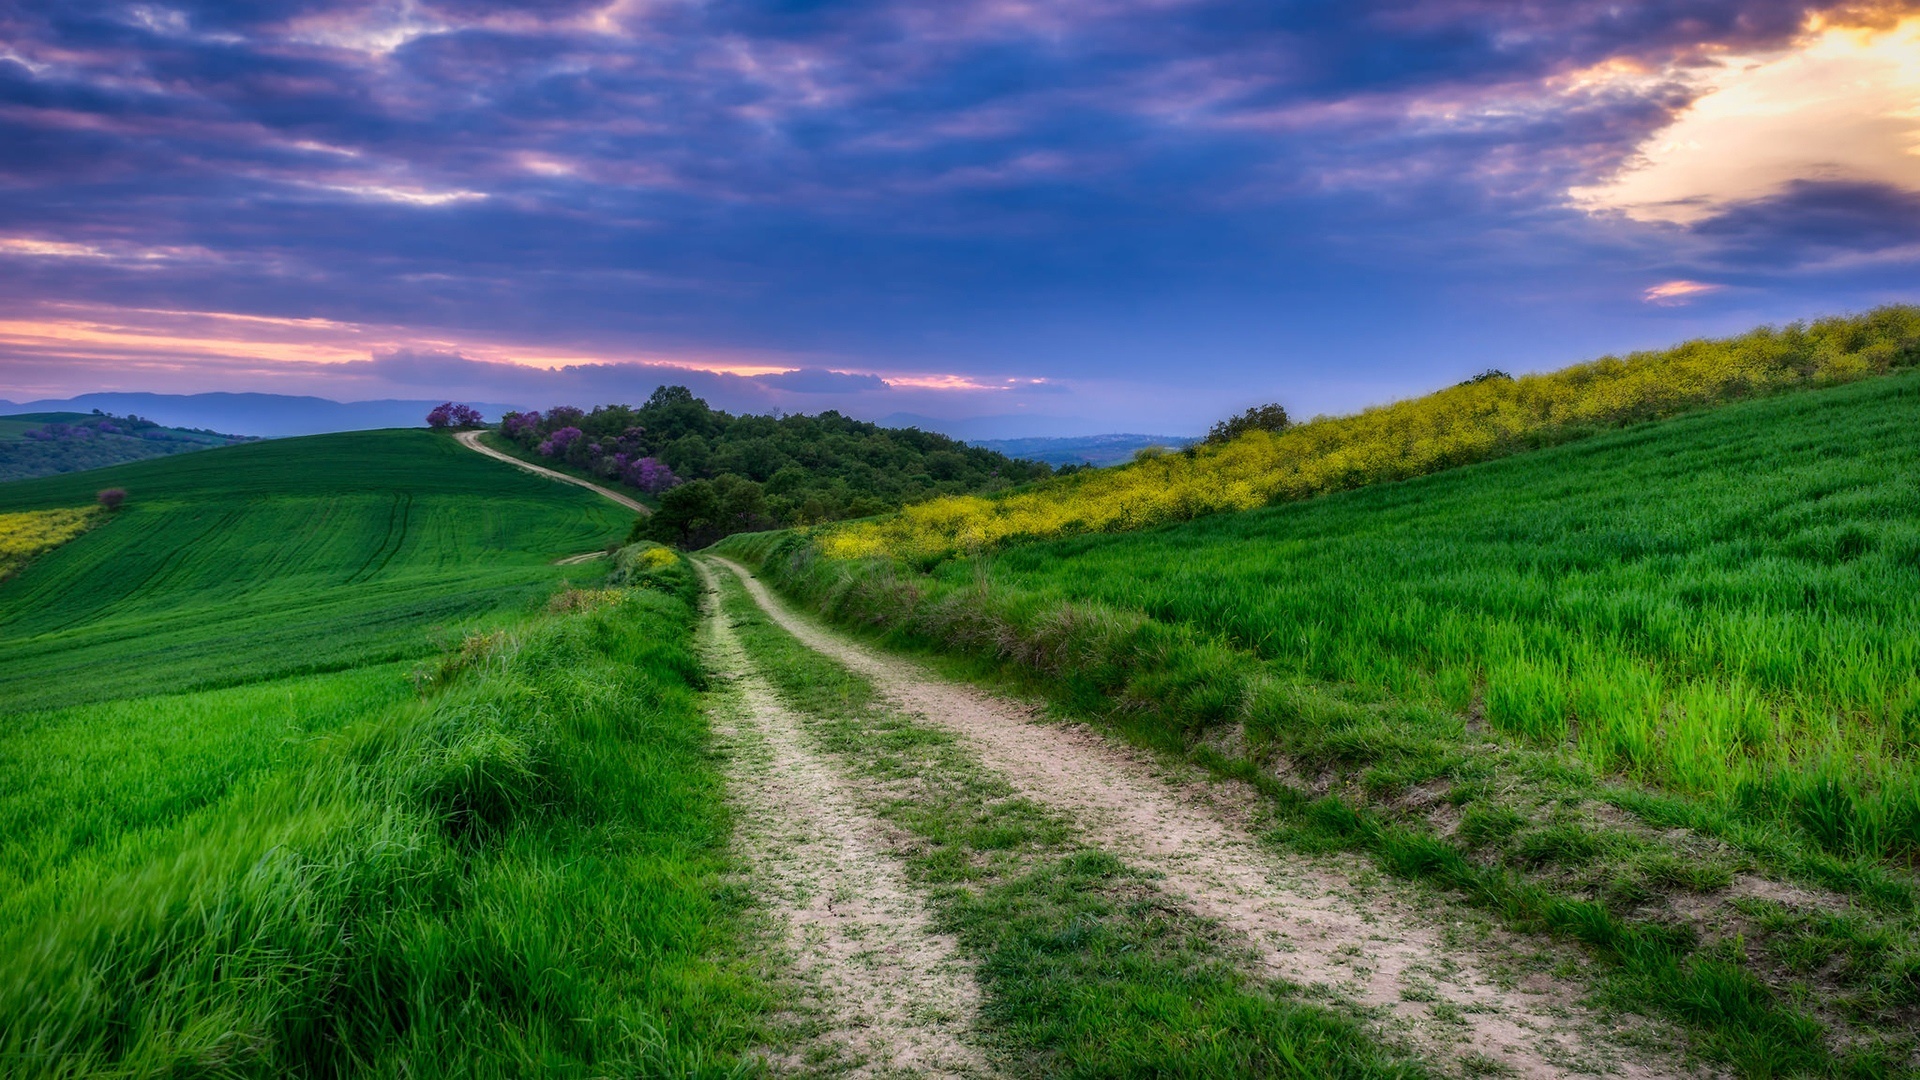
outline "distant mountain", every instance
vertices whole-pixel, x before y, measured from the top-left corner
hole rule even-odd
[[[21,413],[67,412],[89,413],[96,409],[109,413],[134,414],[170,427],[209,429],[259,436],[275,437],[382,428],[425,426],[425,414],[440,401],[387,399],[344,403],[318,397],[255,393],[216,393],[185,395],[146,393],[91,393],[64,400],[43,400],[16,404],[0,401],[0,412]],[[492,420],[516,406],[467,401]]]
[[[1041,461],[1057,467],[1071,464],[1112,465],[1132,460],[1137,451],[1152,446],[1179,448],[1197,440],[1192,437],[1121,433],[1072,437],[1040,437],[974,440],[973,444],[1014,458]]]
[[[971,442],[992,439],[1013,439],[1032,435],[1036,431],[1086,430],[1085,421],[1064,417],[1008,414],[957,419],[945,419],[904,412],[895,412],[872,421],[884,427],[913,428]]]
[[[107,414],[63,411],[0,415],[0,482],[95,469],[149,458],[228,445],[250,440],[211,431],[166,427],[149,420]]]

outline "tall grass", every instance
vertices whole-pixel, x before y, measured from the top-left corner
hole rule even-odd
[[[136,772],[39,774],[34,783],[57,799],[97,798],[121,808],[120,845],[68,856],[8,909],[0,934],[0,1073],[18,1077],[103,1075],[356,1076],[733,1075],[765,1005],[740,959],[735,909],[723,877],[728,823],[695,692],[701,677],[690,647],[692,579],[681,566],[654,572],[674,593],[646,587],[601,596],[467,648],[425,695],[377,706],[176,816],[149,802]],[[57,739],[66,726],[51,721],[21,739]]]
[[[1798,387],[1831,385],[1920,365],[1920,307],[1890,306],[1863,315],[1757,330],[1732,339],[1694,341],[1669,350],[1610,357],[1547,374],[1474,380],[1424,397],[1374,408],[1353,416],[1318,419],[1279,432],[1253,431],[1220,446],[1199,446],[1181,454],[1149,457],[1125,468],[1084,473],[999,497],[958,496],[935,499],[878,519],[822,529],[821,549],[839,559],[881,555],[926,560],[1022,541],[1088,533],[1127,531],[1427,474],[1525,449],[1565,442],[1599,431]]]
[[[1497,732],[1564,753],[1591,768],[1789,830],[1838,855],[1904,859],[1920,850],[1920,489],[1920,375],[1907,375],[1752,402],[1422,479],[1154,531],[1029,544],[916,572],[917,560],[831,560],[798,536],[747,538],[728,545],[842,614],[1002,657],[1112,693],[1170,706],[1194,729],[1230,719],[1268,728],[1296,723],[1265,685],[1350,685],[1480,719]]]

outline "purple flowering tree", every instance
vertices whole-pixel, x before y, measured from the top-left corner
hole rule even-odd
[[[622,470],[622,480],[645,493],[657,494],[675,486],[680,482],[667,465],[653,457],[643,457],[625,464]]]
[[[481,414],[470,406],[449,402],[445,402],[431,410],[426,417],[429,427],[435,430],[441,430],[478,427],[484,422]]]
[[[583,437],[584,433],[577,427],[567,426],[554,431],[539,445],[538,452],[544,457],[557,458],[566,456],[568,450],[575,441]]]

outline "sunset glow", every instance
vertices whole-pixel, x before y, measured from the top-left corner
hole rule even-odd
[[[1309,7],[1232,3],[742,5],[361,3],[320,0],[297,8],[183,3],[86,8],[31,4],[0,19],[0,175],[0,400],[52,400],[93,390],[255,390],[366,398],[467,397],[501,404],[636,398],[677,380],[731,409],[821,411],[1032,432],[1197,432],[1247,406],[1273,400],[1302,415],[1348,411],[1451,384],[1489,366],[1532,371],[1631,348],[1910,299],[1920,261],[1920,5],[1736,1],[1491,5],[1453,0]]]

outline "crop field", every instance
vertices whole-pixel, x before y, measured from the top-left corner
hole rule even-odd
[[[48,707],[131,695],[226,685],[417,656],[477,618],[530,605],[547,594],[570,570],[549,565],[553,559],[602,547],[628,529],[630,517],[589,493],[506,469],[428,433],[395,431],[264,442],[77,474],[0,485],[0,514],[91,506],[95,491],[112,486],[128,490],[128,502],[107,524],[37,559],[0,593],[0,710]]]
[[[1920,849],[1920,778],[1913,751],[1920,729],[1920,377],[1912,375],[1749,403],[1424,479],[1156,530],[1014,546],[993,557],[949,560],[915,583],[941,597],[976,589],[984,579],[1025,613],[1090,603],[1140,615],[1251,654],[1285,677],[1354,685],[1481,715],[1493,729],[1546,745],[1566,745],[1598,771],[1781,815],[1836,852],[1891,856]]]

